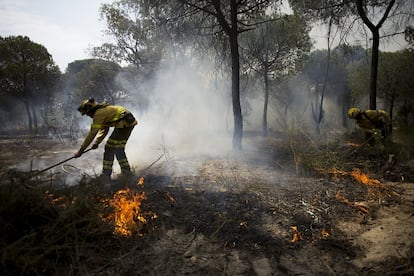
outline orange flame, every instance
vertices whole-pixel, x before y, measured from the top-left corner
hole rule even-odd
[[[75,203],[76,199],[76,196],[71,197],[64,195],[58,196],[51,192],[47,191],[45,193],[46,198],[49,200],[49,203],[56,206],[65,208]]]
[[[354,148],[361,146],[362,145],[355,143],[350,142],[346,143],[346,147],[347,146]]]
[[[352,206],[358,209],[362,212],[364,213],[368,213],[368,208],[359,203],[355,202],[352,202],[347,199],[341,195],[340,196],[340,192],[338,191],[335,197],[336,197],[336,199],[350,206]]]
[[[141,214],[141,205],[142,201],[147,199],[145,192],[140,193],[130,190],[128,187],[124,190],[120,190],[116,192],[113,198],[110,202],[110,205],[115,208],[114,214],[115,232],[119,233],[126,236],[130,236],[139,228],[137,223],[146,223],[147,221]]]
[[[375,179],[371,179],[367,174],[363,173],[358,169],[357,168],[350,172],[350,175],[354,177],[354,179],[355,179],[361,183],[368,185],[380,186],[380,181]]]
[[[135,233],[139,233],[142,228],[142,226],[148,222],[148,219],[153,219],[157,218],[157,214],[150,212],[142,212],[141,207],[143,201],[147,199],[145,192],[139,192],[128,187],[127,186],[124,190],[119,190],[114,194],[113,198],[108,201],[109,205],[114,208],[115,211],[102,219],[106,221],[113,222],[115,225],[114,233],[118,233],[127,236],[131,236]],[[137,184],[142,186],[145,178],[141,177]]]
[[[331,235],[330,234],[326,229],[322,229],[321,235],[322,233],[322,238],[327,238]]]
[[[344,171],[334,168],[331,170],[327,172],[330,173],[336,178],[340,175],[344,176],[345,175],[351,175],[354,179],[363,184],[368,185],[372,185],[379,186],[381,185],[379,180],[374,179],[370,178],[367,174],[363,173],[357,168],[353,169],[353,171],[349,172]]]
[[[293,237],[291,241],[292,242],[297,242],[299,240],[303,240],[303,238],[300,232],[298,231],[297,226],[291,226],[291,228],[294,232]]]
[[[379,190],[384,191],[390,196],[398,196],[400,195],[396,192],[391,190],[385,186],[378,180],[370,178],[367,174],[363,173],[357,168],[350,172],[346,172],[335,168],[330,171],[327,173],[331,173],[336,179],[339,175],[351,175],[354,179],[370,188],[374,187],[374,190],[381,191]],[[372,193],[372,190],[368,192]]]
[[[173,206],[177,203],[176,202],[174,198],[168,191],[165,195],[165,196],[169,202],[171,206]]]
[[[138,186],[142,187],[144,183],[144,177],[140,177],[137,183],[137,187]]]

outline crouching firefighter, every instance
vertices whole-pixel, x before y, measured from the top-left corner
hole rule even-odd
[[[348,117],[355,120],[358,126],[367,133],[372,133],[374,137],[377,141],[378,138],[382,140],[386,139],[391,133],[392,129],[392,124],[391,119],[388,113],[383,110],[368,110],[362,111],[358,108],[350,108],[348,111]]]
[[[125,151],[125,147],[133,129],[138,124],[132,113],[122,106],[111,105],[105,102],[99,104],[92,98],[82,101],[78,109],[78,111],[83,115],[87,115],[93,119],[90,130],[83,142],[79,150],[75,153],[74,157],[80,157],[88,146],[95,140],[91,148],[95,150],[109,132],[110,127],[115,127],[107,142],[106,141],[103,159],[103,166],[102,177],[109,180],[112,173],[112,169],[115,156],[116,157],[121,169],[121,174],[127,176],[131,174],[131,170]]]

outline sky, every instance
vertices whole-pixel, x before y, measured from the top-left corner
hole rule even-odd
[[[105,38],[103,34],[105,27],[104,21],[100,19],[99,8],[104,3],[110,3],[114,0],[0,0],[0,16],[1,20],[0,29],[0,36],[20,35],[27,36],[34,42],[43,45],[52,56],[55,62],[60,68],[63,73],[68,64],[76,60],[86,59],[91,57],[88,52],[91,46],[98,46],[105,42]],[[311,37],[315,42],[315,49],[326,48],[326,30],[316,26],[311,33]],[[393,51],[403,47],[400,43],[396,45],[389,45],[388,50]]]
[[[99,9],[102,3],[110,3],[113,1],[107,0],[0,0],[0,16],[1,20],[0,29],[0,36],[15,36],[20,35],[29,37],[31,41],[43,45],[63,72],[66,68],[68,63],[82,59],[89,58],[88,49],[92,46],[98,46],[104,42],[103,32],[105,29],[105,24],[100,18]]]

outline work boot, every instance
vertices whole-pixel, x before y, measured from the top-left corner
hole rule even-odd
[[[106,189],[110,187],[112,183],[110,175],[102,174],[98,177],[99,182],[102,184],[102,185],[104,189]]]
[[[135,181],[137,177],[130,171],[122,171],[121,175],[118,178],[119,185],[120,184],[125,186],[129,186],[131,187],[137,182]]]

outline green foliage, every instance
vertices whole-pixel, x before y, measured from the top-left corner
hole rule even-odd
[[[106,99],[112,103],[116,101],[118,94],[122,89],[116,80],[117,76],[121,71],[121,67],[116,63],[99,59],[88,59],[84,60],[80,60],[70,63],[65,74],[65,78],[67,81],[74,99],[77,104],[84,99],[92,97],[99,101]]]
[[[413,132],[414,127],[414,102],[411,98],[411,100],[405,99],[399,107],[397,111],[397,121],[398,121],[401,128],[405,131],[409,131]]]
[[[361,63],[351,65],[348,69],[348,86],[351,92],[352,100],[353,104],[357,103],[361,99],[369,95],[369,66],[366,61],[361,61]]]
[[[256,26],[254,30],[240,34],[240,45],[243,50],[242,55],[246,72],[255,72],[259,75],[262,85],[264,93],[264,103],[262,127],[263,129],[263,135],[267,136],[267,112],[269,96],[271,92],[271,88],[281,84],[283,79],[296,73],[302,68],[303,62],[311,47],[309,32],[309,28],[304,20],[298,16],[294,15],[286,15],[288,16],[263,17],[261,20],[265,22]]]
[[[22,100],[33,100],[34,96],[38,97],[42,95],[41,90],[53,86],[54,82],[58,80],[60,76],[59,68],[55,65],[53,59],[47,51],[42,45],[32,42],[28,37],[18,36],[12,36],[8,37],[0,37],[0,55],[2,58],[0,65],[0,87],[3,92],[9,93]]]
[[[378,81],[377,85],[378,91],[378,97],[383,100],[387,109],[391,115],[396,111],[398,116],[400,107],[405,110],[399,115],[406,114],[407,108],[412,102],[413,92],[412,88],[414,84],[412,77],[414,61],[414,55],[412,50],[407,49],[396,52],[381,52],[379,59]],[[360,64],[356,71],[352,72],[351,83],[353,88],[354,95],[363,95],[363,91],[367,89],[368,85],[368,68],[367,64]]]
[[[328,78],[326,81],[327,86],[326,91],[326,96],[336,96],[350,92],[347,88],[347,82],[353,94],[353,89],[351,86],[355,83],[349,84],[349,74],[354,72],[355,66],[360,64],[364,59],[364,55],[365,51],[360,47],[352,47],[344,45],[341,45],[332,50],[332,52],[329,67]],[[318,93],[326,78],[327,58],[328,53],[327,50],[318,50],[311,53],[303,69],[303,73],[307,78]]]
[[[267,22],[259,25],[252,31],[246,32],[241,35],[240,42],[243,52],[245,62],[250,69],[258,72],[262,76],[267,75],[272,79],[276,79],[284,76],[293,74],[300,70],[305,57],[310,50],[311,44],[309,34],[309,27],[303,19],[295,15],[288,15],[283,17],[269,18]],[[263,17],[263,22],[267,19]]]
[[[351,3],[347,3],[342,0],[321,0],[317,1],[309,0],[288,0],[294,11],[304,15],[309,21],[316,22],[318,21],[327,22],[331,20],[337,25],[342,24],[346,18],[352,15],[354,9]]]
[[[378,59],[380,36],[379,31],[382,30],[388,35],[390,31],[392,35],[403,30],[407,31],[407,26],[413,17],[412,13],[404,12],[413,9],[413,1],[408,1],[404,0],[400,1],[390,0],[385,1],[381,0],[363,1],[362,0],[352,1],[333,0],[313,1],[307,0],[305,1],[291,0],[289,2],[295,10],[307,15],[309,20],[314,21],[321,21],[330,25],[332,24],[348,33],[348,29],[353,29],[357,30],[362,29],[368,30],[371,36],[372,44],[371,51],[372,59],[370,67],[370,88],[369,108],[376,108],[377,94],[377,81]],[[385,22],[392,28],[383,28]]]
[[[414,114],[414,103],[413,99],[414,93],[414,79],[412,78],[414,65],[414,52],[411,48],[396,52],[380,52],[377,89],[378,87],[378,96],[384,103],[387,110],[391,115],[395,114],[392,119],[402,126],[408,127],[413,124]],[[366,60],[361,60],[361,62],[352,64],[348,69],[349,78],[348,79],[348,85],[351,91],[354,103],[368,95],[369,85],[369,68]]]
[[[161,59],[165,50],[165,33],[160,26],[158,5],[147,1],[137,1],[126,0],[122,1],[117,1],[111,4],[103,4],[100,11],[108,26],[107,34],[114,38],[115,43],[106,43],[93,49],[93,55],[97,57],[102,58],[116,62],[126,62],[135,66],[145,75],[150,75],[157,66]]]
[[[25,111],[27,115],[29,130],[37,127],[37,108],[47,104],[54,87],[59,83],[61,76],[61,72],[46,49],[42,45],[32,42],[28,37],[18,36],[12,36],[8,37],[0,37],[0,55],[1,59],[0,66],[0,91],[2,97],[6,97],[24,105]]]
[[[409,49],[396,52],[384,52],[380,53],[378,77],[378,93],[380,96],[388,101],[393,101],[399,98],[406,98],[411,99],[414,95],[414,80],[412,77],[414,70],[414,51]]]
[[[406,42],[407,40],[411,46],[414,46],[414,28],[411,26],[407,26],[404,32]]]

